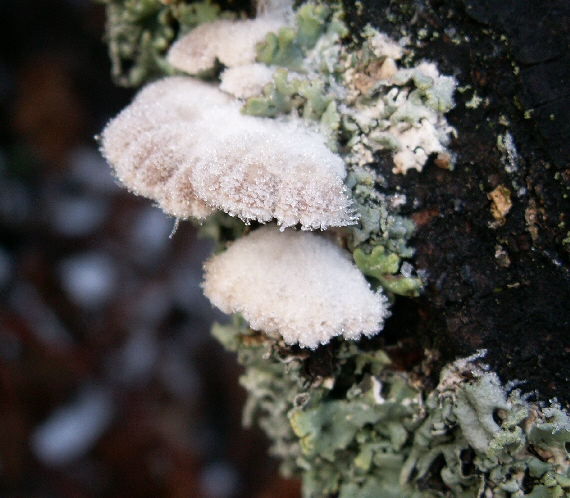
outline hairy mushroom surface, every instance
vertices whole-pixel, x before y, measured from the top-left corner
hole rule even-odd
[[[371,336],[381,331],[385,319],[389,314],[386,297],[381,293],[374,293],[362,274],[352,262],[349,253],[326,238],[311,232],[296,231],[291,229],[281,232],[274,225],[267,225],[237,240],[223,253],[213,257],[205,264],[204,293],[216,307],[226,313],[240,312],[254,330],[281,334],[286,344],[298,344],[302,347],[315,348],[330,341],[333,337],[341,335],[348,339],[357,339],[362,335]]]
[[[151,84],[141,91],[130,105],[108,124],[101,136],[102,153],[112,166],[118,179],[136,193],[155,200],[166,213],[179,218],[204,218],[214,209],[220,209],[247,222],[252,221],[267,222],[275,218],[281,227],[300,225],[305,229],[320,229],[351,224],[356,220],[343,181],[346,173],[344,162],[326,146],[324,136],[306,129],[301,122],[285,122],[242,115],[239,102],[213,86],[190,77],[169,77]]]

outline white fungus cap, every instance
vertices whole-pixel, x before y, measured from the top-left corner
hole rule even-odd
[[[220,20],[199,25],[188,34],[173,44],[168,53],[167,60],[173,67],[191,74],[197,74],[215,67],[216,59],[227,67],[234,67],[254,63],[256,58],[256,47],[258,43],[263,42],[268,32],[277,32],[283,23],[275,19],[260,18],[253,20]]]
[[[315,348],[330,341],[333,337],[341,335],[348,339],[358,339],[362,335],[371,336],[382,330],[384,321],[389,315],[386,297],[380,292],[374,293],[360,271],[351,261],[350,254],[325,237],[309,232],[290,230],[280,231],[275,226],[267,225],[237,240],[223,253],[213,257],[205,264],[204,293],[216,307],[226,313],[240,312],[253,329],[273,333],[279,333],[287,344],[298,344],[302,347]]]
[[[247,222],[251,220],[265,222],[275,219],[283,227],[301,224],[304,229],[323,229],[329,226],[341,226],[353,223],[355,219],[342,181],[346,174],[343,160],[328,148],[322,135],[309,131],[300,123],[286,123],[266,118],[241,115],[239,102],[213,86],[189,77],[169,77],[149,85],[138,94],[133,103],[108,124],[102,134],[102,153],[114,168],[118,179],[136,193],[155,200],[167,214],[184,219],[189,217],[204,218],[214,209],[220,209]]]

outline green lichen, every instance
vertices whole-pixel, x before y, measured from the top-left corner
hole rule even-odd
[[[257,421],[272,441],[271,453],[281,458],[283,475],[302,477],[304,497],[355,496],[414,498],[455,497],[462,498],[524,496],[566,496],[570,492],[569,459],[565,444],[570,440],[570,425],[567,413],[555,404],[545,408],[531,403],[518,391],[508,392],[495,375],[477,363],[477,356],[455,362],[442,371],[439,385],[430,393],[408,374],[391,370],[391,360],[383,350],[365,351],[356,344],[336,341],[320,353],[333,356],[332,368],[318,375],[310,372],[307,353],[252,332],[238,316],[232,325],[214,327],[214,334],[228,349],[237,352],[239,361],[247,368],[239,382],[249,391],[243,422],[249,426]]]
[[[320,120],[327,108],[333,101],[333,96],[325,94],[325,85],[323,81],[318,80],[306,81],[299,83],[298,94],[305,99],[305,103],[302,115],[304,119]]]
[[[342,21],[342,12],[337,5],[335,10],[324,4],[309,3],[300,7],[296,15],[296,26],[281,28],[278,33],[269,33],[264,43],[258,45],[257,61],[270,66],[277,66],[274,82],[266,86],[262,95],[250,98],[244,107],[243,112],[254,116],[273,117],[290,113],[293,109],[305,119],[319,121],[333,134],[339,129],[340,117],[334,95],[330,91],[327,77],[339,72],[338,61],[340,50],[339,41],[349,33]],[[295,75],[287,80],[289,71],[293,71]],[[318,49],[312,50],[318,42],[322,46]],[[332,148],[336,150],[336,144],[331,143]]]
[[[394,214],[394,210],[389,208],[387,196],[380,194],[384,179],[369,168],[352,167],[346,181],[347,186],[351,189],[356,208],[360,216],[358,223],[348,229],[348,246],[359,269],[388,292],[396,295],[414,296],[418,295],[424,282],[418,277],[399,273],[403,260],[413,255],[413,250],[407,244],[415,230],[415,225],[411,220]]]
[[[116,83],[125,86],[138,86],[144,82],[166,75],[174,74],[174,70],[166,60],[165,56],[168,49],[177,36],[185,34],[200,24],[222,18],[234,18],[237,14],[227,11],[223,12],[220,7],[209,0],[190,2],[164,2],[160,0],[97,0],[106,5],[107,22],[106,27],[106,39],[112,64],[112,74]]]
[[[307,3],[298,9],[296,16],[297,28],[289,27],[281,28],[278,33],[269,33],[264,43],[259,44],[257,51],[257,61],[270,66],[279,66],[298,71],[303,71],[306,51],[313,48],[324,31],[326,23],[332,12],[331,8],[324,4]]]
[[[274,65],[283,67],[294,70],[301,70],[303,62],[303,51],[297,41],[297,31],[289,27],[285,27],[280,29],[278,33],[268,33],[266,40],[263,44],[259,44],[257,50],[257,61],[265,64],[269,66]]]
[[[294,99],[299,90],[300,82],[298,79],[294,78],[289,81],[289,74],[286,68],[278,68],[273,76],[273,83],[269,83],[264,87],[263,96],[258,96],[250,98],[241,111],[245,114],[261,117],[275,117],[279,115],[289,113],[293,108],[298,106]]]
[[[324,122],[332,129],[340,123],[339,117],[331,115],[336,111],[336,105],[329,109],[329,105],[333,102],[333,97],[326,94],[323,81],[318,79],[304,80],[294,77],[290,79],[286,68],[278,68],[273,76],[274,82],[266,85],[263,91],[263,96],[250,97],[242,109],[242,113],[260,117],[273,117],[290,113],[293,108],[297,109],[304,119],[319,121],[328,109],[329,113],[325,118]]]
[[[423,283],[420,278],[406,277],[402,275],[396,275],[400,267],[401,260],[397,253],[387,253],[384,245],[378,245],[373,248],[371,253],[367,254],[360,248],[355,249],[353,256],[355,263],[365,276],[371,277],[379,281],[383,288],[389,292],[400,295],[417,296],[423,285]]]
[[[332,9],[325,4],[315,4],[309,3],[300,7],[296,15],[298,29],[297,30],[297,40],[299,45],[305,50],[312,49],[315,45],[324,31],[328,20],[332,13]]]

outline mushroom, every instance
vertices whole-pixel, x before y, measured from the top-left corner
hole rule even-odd
[[[216,59],[227,67],[234,67],[254,63],[257,55],[256,48],[257,44],[264,41],[266,36],[270,32],[276,32],[284,23],[274,19],[260,18],[253,20],[222,20],[201,24],[179,40],[170,48],[167,59],[173,67],[191,74],[197,74],[215,68]]]
[[[285,122],[240,114],[240,103],[214,86],[190,77],[168,77],[145,87],[128,107],[109,123],[102,134],[101,145],[102,153],[113,167],[119,180],[136,193],[155,200],[166,213],[179,218],[204,218],[214,209],[220,209],[247,222],[254,220],[265,223],[275,218],[282,228],[299,224],[305,229],[320,229],[351,224],[356,220],[342,180],[346,174],[343,160],[326,146],[324,136],[308,130],[301,121]]]
[[[223,253],[212,257],[205,265],[205,276],[202,286],[205,294],[215,306],[225,313],[241,313],[253,329],[282,336],[285,343],[313,349],[340,334],[347,339],[358,339],[361,335],[372,336],[382,329],[384,321],[389,315],[387,299],[381,292],[373,292],[365,278],[351,260],[350,254],[330,240],[314,232],[306,232],[289,229],[281,232],[273,225],[267,225],[237,240]]]

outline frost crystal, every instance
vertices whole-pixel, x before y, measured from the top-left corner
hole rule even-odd
[[[275,120],[256,118],[240,114],[240,103],[213,86],[189,77],[170,77],[149,85],[139,93],[134,102],[109,123],[102,135],[102,152],[114,168],[118,179],[136,193],[154,199],[165,212],[179,218],[203,218],[211,213],[211,208],[220,209],[245,221],[256,220],[264,223],[274,218],[282,228],[300,223],[306,230],[351,224],[354,220],[342,180],[346,175],[343,160],[325,145],[325,137],[308,131],[300,122],[285,123]]]
[[[373,292],[361,273],[350,260],[349,254],[329,240],[313,233],[288,230],[281,232],[274,226],[265,226],[238,240],[224,253],[214,257],[205,264],[204,292],[213,304],[226,313],[240,312],[249,323],[252,328],[270,333],[279,333],[287,344],[298,344],[302,347],[314,348],[341,334],[347,339],[358,339],[361,335],[372,336],[382,329],[384,319],[388,316],[387,299],[383,294]]]

